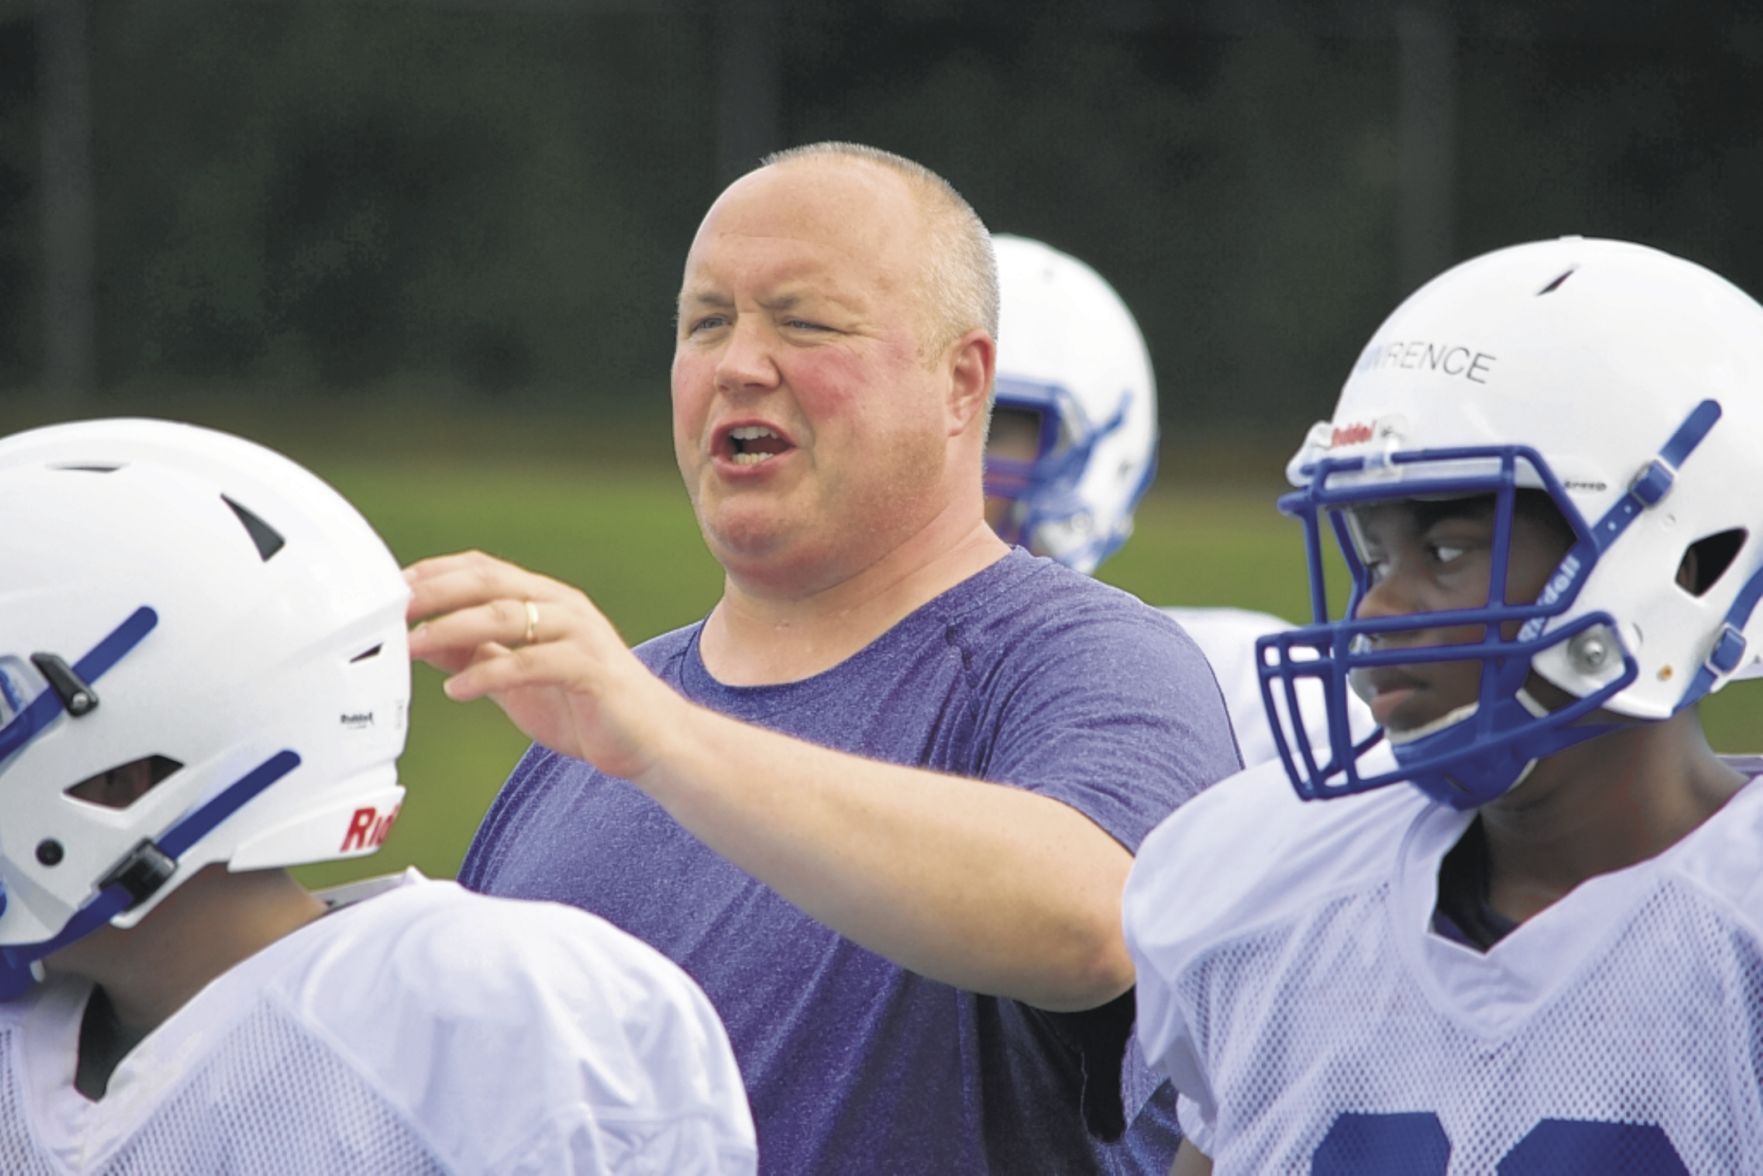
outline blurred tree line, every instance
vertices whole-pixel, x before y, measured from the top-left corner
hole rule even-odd
[[[1763,183],[1763,13],[1758,5],[1307,0],[841,4],[787,0],[0,0],[0,400],[136,409],[170,388],[234,397],[414,395],[467,404],[486,399],[613,418],[663,395],[678,271],[698,219],[721,185],[772,146],[847,137],[902,151],[949,176],[994,228],[1041,237],[1094,263],[1122,292],[1149,337],[1163,392],[1165,431],[1275,429],[1282,444],[1327,407],[1359,345],[1400,295],[1448,262],[1505,243],[1564,233],[1631,237],[1682,253],[1763,294],[1763,240],[1751,221]],[[45,369],[55,315],[47,241],[57,217],[58,102],[51,30],[77,4],[89,108],[91,388],[54,388]]]

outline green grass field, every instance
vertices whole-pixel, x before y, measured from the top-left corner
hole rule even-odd
[[[721,576],[702,545],[677,476],[662,453],[647,451],[614,459],[555,451],[524,462],[439,456],[388,463],[382,458],[330,457],[295,446],[290,449],[350,496],[377,525],[402,561],[475,546],[585,588],[632,643],[703,615],[718,595]],[[1232,605],[1303,617],[1308,601],[1297,526],[1273,510],[1274,487],[1232,490],[1186,486],[1167,477],[1141,507],[1134,540],[1104,570],[1104,577],[1156,604]],[[437,673],[417,667],[410,744],[401,768],[410,793],[399,821],[382,852],[374,858],[302,871],[309,884],[321,885],[413,864],[432,876],[452,877],[478,820],[526,743],[489,702],[457,705],[442,697]],[[1724,751],[1763,748],[1763,685],[1742,684],[1703,705],[1712,739]],[[498,445],[490,451],[506,455],[519,450]]]

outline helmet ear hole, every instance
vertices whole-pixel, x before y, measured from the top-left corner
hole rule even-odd
[[[179,761],[160,755],[152,755],[101,772],[64,790],[67,795],[84,802],[115,810],[126,810],[152,789],[184,767]]]
[[[1732,564],[1749,536],[1744,528],[1734,528],[1706,536],[1690,544],[1686,549],[1679,567],[1678,584],[1695,597],[1702,597],[1717,584]]]

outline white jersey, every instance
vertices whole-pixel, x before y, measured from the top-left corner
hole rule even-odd
[[[1222,607],[1168,607],[1160,610],[1177,621],[1199,646],[1210,663],[1224,699],[1244,766],[1253,766],[1280,758],[1263,700],[1257,666],[1255,642],[1259,637],[1292,629],[1292,624],[1272,614]],[[1320,724],[1324,704],[1321,684],[1312,678],[1298,682],[1300,710]],[[1350,692],[1347,696],[1350,726],[1357,740],[1365,738],[1375,726],[1367,706]],[[1319,726],[1313,735],[1319,740],[1324,736]],[[1283,699],[1275,698],[1283,713]]]
[[[1490,1174],[1733,1173],[1763,1171],[1763,778],[1755,780],[1693,834],[1654,859],[1588,881],[1481,953],[1431,930],[1440,863],[1474,815],[1434,805],[1406,785],[1309,805],[1297,799],[1276,765],[1228,779],[1183,807],[1144,842],[1125,891],[1126,934],[1138,971],[1138,1036],[1145,1053],[1182,1091],[1182,1127],[1220,1173]],[[1763,760],[1737,764],[1755,776]]]
[[[265,948],[213,981],[123,1058],[102,1101],[88,1102],[73,1086],[79,1030],[89,985],[53,979],[25,999],[0,1007],[0,1170],[11,1176],[70,1173],[158,1174],[521,1173],[753,1173],[756,1169],[755,1134],[730,1046],[710,1003],[683,972],[655,951],[603,921],[571,907],[485,898],[448,883],[412,878],[388,892],[334,912]]]

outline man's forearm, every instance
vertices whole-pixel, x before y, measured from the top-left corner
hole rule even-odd
[[[1077,1010],[1100,1005],[1131,986],[1132,972],[1120,930],[1120,896],[1131,861],[1128,851],[1086,816],[1070,806],[1026,790],[855,757],[744,724],[685,702],[637,783],[699,839],[834,930],[912,971],[964,989],[1006,996],[1052,1010]]]

